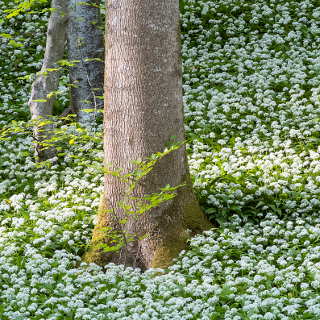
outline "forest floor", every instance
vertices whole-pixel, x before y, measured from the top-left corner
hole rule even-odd
[[[0,1],[0,129],[11,127],[9,137],[0,140],[0,320],[107,320],[111,319],[144,320],[192,320],[320,319],[320,8],[317,0],[246,0],[185,0],[182,9],[182,42],[185,121],[189,162],[195,189],[202,205],[209,218],[219,223],[219,227],[192,239],[189,247],[168,270],[151,270],[144,272],[110,264],[104,268],[79,262],[90,239],[95,215],[102,189],[102,157],[101,128],[89,133],[78,125],[61,125],[58,143],[60,148],[56,158],[41,164],[35,164],[27,103],[32,80],[28,75],[40,70],[43,53],[48,12],[18,15],[6,20],[4,10],[15,5],[15,1]],[[68,104],[68,78],[65,74],[61,79],[55,114],[59,114]]]

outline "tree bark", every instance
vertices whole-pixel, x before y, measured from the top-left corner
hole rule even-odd
[[[105,95],[104,125],[105,135],[104,143],[105,157],[105,164],[110,166],[111,170],[123,169],[125,174],[133,169],[132,160],[144,159],[159,151],[163,151],[170,140],[181,142],[185,140],[183,117],[179,14],[179,0],[174,0],[107,0]],[[98,221],[94,230],[91,248],[83,259],[102,265],[108,262],[120,263],[145,269],[152,267],[167,267],[185,246],[190,236],[211,227],[201,210],[193,193],[189,176],[185,148],[181,147],[159,161],[153,170],[138,185],[134,191],[135,196],[142,197],[147,194],[156,193],[167,184],[174,186],[186,183],[185,187],[178,188],[175,198],[160,205],[137,218],[131,217],[126,224],[122,225],[118,222],[124,218],[124,213],[119,204],[124,200],[126,186],[117,176],[105,175],[105,185],[98,216]],[[135,235],[135,241],[130,241],[117,252],[106,253],[97,245],[110,242],[104,228],[109,228],[124,233]],[[148,235],[143,240],[139,237]]]
[[[71,90],[71,101],[72,109],[76,111],[79,122],[87,126],[94,125],[94,120],[102,114],[98,112],[84,112],[85,109],[97,109],[101,110],[103,107],[103,99],[100,98],[103,96],[103,79],[104,63],[103,58],[104,52],[103,33],[99,28],[101,24],[100,10],[99,6],[100,0],[70,0],[69,8],[70,16],[68,26],[68,49],[69,61],[75,61],[74,66],[70,70],[70,81],[72,85]]]
[[[67,1],[63,0],[52,0],[52,7],[53,10],[49,19],[47,31],[47,38],[44,58],[42,67],[33,84],[29,101],[29,105],[31,113],[32,119],[35,120],[42,118],[48,119],[48,117],[52,115],[53,104],[55,100],[55,94],[48,98],[48,94],[52,93],[57,90],[59,81],[59,70],[53,71],[49,69],[59,68],[57,62],[63,58],[66,38],[67,8],[68,10]],[[34,136],[37,142],[36,145],[36,156],[41,160],[49,159],[53,154],[53,148],[44,149],[40,143],[49,138],[50,134],[51,125],[47,125],[40,128],[36,126],[34,129]]]

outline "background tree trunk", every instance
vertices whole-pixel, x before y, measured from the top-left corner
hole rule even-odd
[[[69,12],[70,14],[68,26],[68,55],[69,61],[78,61],[70,70],[70,82],[72,83],[71,92],[71,107],[78,115],[79,122],[86,125],[91,125],[96,117],[102,114],[95,112],[88,113],[83,111],[85,109],[103,109],[103,99],[101,99],[103,92],[104,50],[103,33],[100,29],[101,25],[100,8],[99,9],[100,0],[69,0]]]
[[[60,68],[56,63],[63,58],[66,38],[66,25],[68,17],[67,12],[68,8],[66,0],[52,0],[52,7],[53,10],[49,19],[47,33],[45,53],[42,67],[33,84],[29,101],[29,105],[31,113],[32,119],[47,118],[52,114],[53,105],[55,98],[54,94],[50,97],[47,95],[57,90],[59,81],[59,71],[50,71],[50,69]],[[42,160],[50,158],[53,154],[53,149],[51,148],[44,150],[41,146],[41,142],[49,137],[49,133],[52,126],[48,125],[40,128],[35,126],[34,133],[34,137],[39,143],[36,144],[36,156]]]
[[[121,168],[128,173],[133,167],[131,160],[144,159],[159,151],[163,151],[167,143],[173,139],[180,142],[184,141],[184,131],[182,97],[182,85],[180,53],[179,0],[108,0],[107,5],[107,24],[105,86],[105,138],[104,143],[105,163],[111,165],[111,169]],[[125,216],[119,204],[123,199],[126,185],[113,175],[105,175],[105,186],[98,217],[98,222],[94,231],[91,250],[85,255],[85,260],[103,264],[110,261],[139,267],[143,269],[151,267],[167,267],[175,256],[186,246],[186,242],[192,234],[208,229],[210,225],[201,210],[192,191],[184,146],[160,160],[152,172],[143,179],[134,192],[137,197],[160,191],[158,189],[168,184],[175,186],[187,182],[187,186],[179,189],[175,198],[162,204],[136,219],[132,218],[122,227],[118,221]],[[140,236],[147,235],[142,241],[137,238],[117,252],[105,253],[95,245],[109,240],[103,228],[107,227]],[[114,210],[112,214],[108,213],[110,209]]]

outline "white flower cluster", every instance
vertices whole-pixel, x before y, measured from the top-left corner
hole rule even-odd
[[[232,0],[204,1],[185,1],[182,19],[183,30],[184,94],[187,133],[190,138],[189,148],[190,152],[189,161],[192,173],[195,177],[195,185],[203,201],[212,205],[208,212],[215,218],[241,212],[250,216],[259,208],[264,212],[269,209],[286,214],[294,212],[311,212],[319,210],[320,181],[318,175],[320,168],[319,137],[320,91],[320,36],[319,7],[316,1],[238,1]]]
[[[320,149],[319,145],[320,83],[320,10],[316,0],[253,0],[185,0],[182,9],[184,97],[190,166],[196,187],[209,215],[219,221],[221,226],[192,239],[188,247],[168,270],[150,270],[146,272],[109,264],[105,268],[81,263],[80,259],[90,239],[94,216],[102,189],[102,146],[95,143],[94,134],[82,144],[66,144],[60,157],[42,166],[33,163],[32,138],[16,134],[0,144],[0,320],[7,320],[144,320],[236,320],[275,319],[279,320],[320,319],[320,219],[318,214],[320,205]],[[40,67],[44,44],[46,15],[20,15],[7,21],[3,10],[15,5],[15,1],[0,1],[0,73],[0,126],[14,118],[24,117],[29,87],[16,79]],[[70,126],[69,132],[76,136],[77,130]]]
[[[192,239],[189,250],[182,253],[173,266],[165,273],[157,268],[143,273],[137,270],[109,264],[104,270],[95,265],[78,264],[80,257],[63,249],[57,249],[47,258],[43,253],[45,246],[37,248],[32,244],[26,244],[19,250],[15,239],[1,241],[0,268],[0,287],[1,315],[6,319],[87,319],[230,319],[294,319],[299,315],[304,319],[317,319],[320,315],[319,303],[320,273],[319,239],[320,235],[320,218],[316,215],[284,221],[269,213],[260,224],[244,223],[236,216],[219,230],[213,230]],[[19,235],[16,230],[14,237]]]
[[[25,77],[38,71],[41,67],[45,43],[46,25],[48,18],[48,12],[36,14],[20,14],[9,19],[5,18],[8,14],[7,10],[16,8],[18,4],[14,1],[0,1],[0,74],[0,89],[1,93],[0,98],[0,128],[9,121],[25,118],[28,113],[27,102],[29,98],[30,88],[30,81],[26,81]]]

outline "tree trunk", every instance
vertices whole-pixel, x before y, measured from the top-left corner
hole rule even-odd
[[[180,53],[179,0],[109,0],[107,3],[105,93],[104,127],[105,131],[104,149],[105,153],[105,163],[110,165],[111,170],[122,168],[125,174],[133,169],[132,161],[145,158],[157,152],[164,150],[167,143],[173,140],[180,142],[184,141],[184,131],[182,97],[182,83]],[[187,164],[185,148],[181,147],[159,161],[153,170],[138,184],[133,195],[141,197],[148,194],[156,193],[167,184],[174,186],[186,183],[186,187],[178,188],[176,197],[136,218],[132,217],[124,225],[118,222],[125,217],[120,205],[124,198],[126,186],[117,176],[105,175],[105,186],[98,216],[98,221],[94,231],[91,248],[83,259],[103,265],[107,262],[121,263],[146,269],[152,267],[167,267],[185,246],[190,236],[207,229],[211,226],[203,214],[192,191]],[[99,243],[110,242],[110,236],[105,231],[105,227],[124,233],[134,235],[135,240],[129,242],[118,251],[107,253],[98,247]]]
[[[100,0],[70,0],[69,8],[70,16],[68,26],[68,49],[69,61],[75,61],[73,66],[70,70],[70,81],[72,85],[71,90],[71,103],[72,109],[76,111],[80,123],[88,126],[93,125],[95,119],[100,116],[101,119],[101,113],[93,112],[84,112],[85,109],[103,109],[103,99],[100,98],[103,94],[103,77],[104,65],[103,58],[104,52],[103,33],[99,28],[101,23],[100,10],[99,6]]]
[[[67,1],[63,0],[52,0],[52,7],[53,10],[49,19],[47,33],[45,53],[42,67],[33,84],[29,101],[29,105],[32,117],[35,120],[42,118],[46,119],[52,114],[53,104],[55,100],[55,94],[48,98],[48,94],[52,93],[57,90],[59,81],[59,70],[54,71],[49,69],[59,68],[56,62],[63,58],[66,37],[67,9]],[[40,127],[34,127],[34,136],[37,142],[36,145],[36,156],[41,160],[50,158],[53,154],[53,148],[43,149],[41,142],[49,138],[52,126],[48,125]]]

